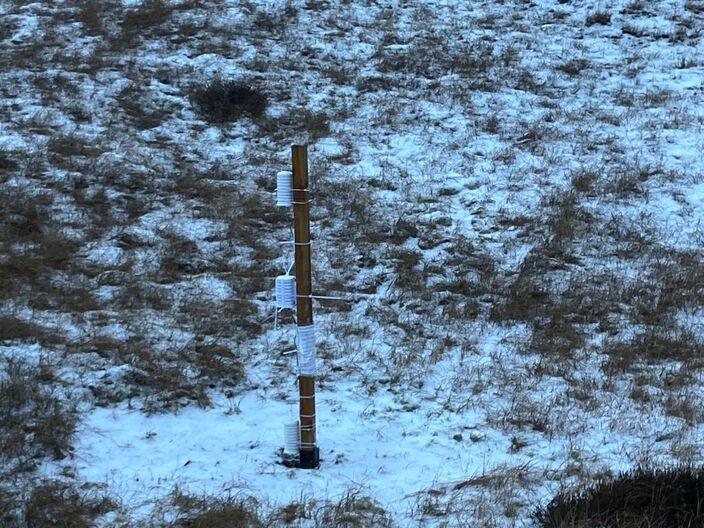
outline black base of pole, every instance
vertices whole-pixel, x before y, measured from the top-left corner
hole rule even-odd
[[[319,449],[320,448],[316,447],[312,450],[299,450],[299,468],[304,469],[317,469],[320,464],[319,453]]]

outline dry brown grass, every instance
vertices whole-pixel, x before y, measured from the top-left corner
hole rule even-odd
[[[463,480],[445,485],[438,485],[417,494],[417,501],[413,508],[414,518],[449,526],[496,526],[509,525],[516,520],[519,510],[525,507],[525,490],[536,484],[536,471],[526,465],[499,465]]]
[[[80,490],[72,485],[58,481],[45,480],[33,488],[26,502],[23,506],[24,520],[23,526],[34,528],[90,528],[94,526],[96,518],[113,510],[116,506],[112,500],[90,490],[85,486]]]
[[[589,67],[589,62],[584,59],[571,59],[567,61],[558,65],[555,69],[570,76],[576,76]]]
[[[303,525],[321,528],[391,528],[395,525],[383,508],[378,505],[374,499],[355,491],[348,491],[338,500],[320,500],[303,498],[298,501],[265,512],[260,501],[250,495],[218,497],[198,496],[186,494],[177,489],[171,495],[172,506],[179,512],[175,521],[168,525],[172,528],[260,528],[272,526],[294,526]]]
[[[177,410],[192,403],[204,407],[210,406],[209,391],[219,389],[228,392],[240,387],[245,378],[243,357],[238,349],[227,342],[212,338],[199,337],[196,341],[178,345],[147,339],[141,335],[149,333],[143,328],[134,336],[124,339],[117,339],[108,335],[93,335],[66,344],[66,353],[72,356],[94,354],[98,356],[102,365],[128,366],[119,376],[104,377],[91,383],[89,387],[94,405],[106,406],[127,400],[147,413],[161,413]],[[139,328],[140,321],[132,322]]]
[[[609,25],[611,21],[611,14],[607,11],[596,11],[591,13],[586,17],[585,24],[586,26],[599,25]]]
[[[389,261],[393,263],[396,279],[395,283],[399,288],[406,289],[412,292],[416,292],[423,287],[423,275],[420,266],[422,255],[419,251],[402,247],[391,247],[385,257]]]
[[[0,259],[0,298],[28,298],[38,308],[42,306],[69,306],[84,311],[94,307],[90,293],[79,281],[72,285],[61,280],[72,273],[76,262],[75,257],[81,242],[75,236],[69,236],[53,223],[51,208],[53,201],[48,194],[34,192],[26,188],[11,188],[4,186],[0,190],[0,201],[7,212],[0,221],[0,241],[5,252]]]
[[[4,341],[8,341],[12,342],[17,341],[46,344],[48,345],[62,342],[62,338],[54,331],[34,322],[25,320],[9,315],[0,315],[0,342]]]
[[[638,469],[620,475],[614,479],[598,482],[586,489],[561,492],[547,506],[536,510],[535,517],[542,528],[676,528],[700,526],[704,525],[704,473],[700,468],[686,467],[677,467],[668,469]]]
[[[20,513],[20,501],[15,490],[11,490],[8,486],[0,486],[0,521],[3,526],[13,527],[19,525],[20,521],[19,517]]]
[[[699,14],[700,13],[704,13],[704,3],[700,0],[687,0],[684,5],[685,9],[691,12]]]
[[[599,179],[599,174],[596,170],[588,169],[581,169],[574,172],[571,176],[571,185],[575,190],[577,192],[588,196],[592,196],[595,190],[595,186]]]
[[[125,40],[121,42],[122,46],[132,44],[137,37],[145,37],[150,35],[159,34],[170,17],[174,8],[164,0],[144,0],[141,4],[127,10],[124,14],[121,24],[121,38]]]
[[[42,228],[48,214],[48,209],[52,202],[51,196],[44,192],[34,192],[27,187],[11,187],[4,184],[0,189],[0,199],[5,212],[2,223],[2,242],[6,244],[29,242],[37,240],[41,235]]]
[[[162,253],[159,273],[161,280],[166,281],[178,280],[186,276],[205,272],[208,268],[208,263],[201,255],[196,243],[189,239],[173,231],[162,231],[160,234],[166,242],[166,248]]]
[[[83,137],[77,134],[55,134],[50,137],[47,143],[47,160],[54,167],[69,171],[75,171],[86,172],[86,170],[94,161],[104,151],[94,139]]]
[[[194,105],[207,120],[214,123],[221,124],[232,122],[246,115],[255,118],[260,118],[264,113],[267,107],[267,98],[260,89],[248,83],[239,81],[227,81],[216,79],[206,85],[195,87],[192,92],[191,98]]]
[[[114,0],[82,0],[77,2],[77,20],[82,24],[84,33],[91,36],[104,36],[106,32],[106,14],[115,12],[118,5]]]
[[[497,62],[496,51],[490,42],[476,41],[455,46],[448,50],[444,45],[448,37],[438,32],[426,32],[422,38],[417,38],[408,46],[400,50],[380,45],[375,56],[378,61],[377,70],[381,73],[393,73],[402,75],[395,79],[397,85],[409,84],[416,78],[435,78],[450,73],[458,73],[467,84],[467,88],[486,89],[490,87],[489,73]]]
[[[65,346],[69,362],[125,366],[125,377],[106,378],[88,387],[99,406],[127,400],[149,412],[172,411],[189,404],[208,405],[211,390],[241,388],[251,341],[265,333],[273,279],[287,262],[279,242],[289,237],[290,213],[272,207],[273,174],[286,165],[283,146],[296,136],[314,141],[333,136],[344,146],[344,153],[326,156],[312,148],[315,291],[322,294],[355,290],[377,295],[362,318],[353,319],[368,300],[317,307],[324,323],[350,317],[350,324],[338,325],[340,342],[320,350],[334,360],[355,349],[364,351],[366,366],[412,391],[422,383],[429,367],[484,352],[483,345],[465,336],[488,319],[502,330],[527,329],[515,346],[516,361],[539,361],[522,379],[509,379],[510,361],[492,370],[489,379],[456,382],[471,403],[491,384],[512,383],[522,395],[533,376],[562,375],[567,383],[588,352],[602,355],[605,387],[636,375],[644,378],[630,395],[689,422],[700,420],[694,388],[701,366],[697,329],[674,324],[679,314],[700,311],[704,275],[701,252],[660,249],[652,227],[619,211],[659,195],[661,182],[676,186],[685,176],[669,173],[667,153],[661,167],[633,163],[635,142],[621,142],[624,125],[639,127],[647,109],[646,150],[636,159],[653,160],[648,149],[696,122],[696,116],[669,112],[682,94],[655,86],[639,91],[648,62],[647,49],[625,53],[623,64],[607,64],[591,55],[583,35],[621,45],[605,26],[616,20],[625,33],[683,47],[671,67],[697,66],[689,50],[698,37],[699,2],[688,0],[670,19],[674,28],[663,33],[636,17],[662,15],[657,4],[633,0],[619,12],[595,6],[574,14],[565,0],[550,8],[512,9],[495,2],[481,14],[467,12],[467,20],[437,20],[445,6],[368,6],[362,21],[348,0],[284,2],[267,10],[244,0],[235,22],[226,27],[215,3],[203,0],[151,0],[124,5],[117,0],[76,0],[31,4],[15,0],[7,4],[14,14],[0,21],[0,37],[13,38],[24,10],[37,21],[35,36],[16,38],[0,58],[4,73],[2,119],[11,133],[32,144],[26,151],[0,151],[0,185],[12,181],[26,187],[0,189],[0,301],[32,316],[0,315],[0,339],[6,347],[36,342],[61,354],[63,343],[46,321],[70,321],[84,337]],[[357,493],[338,504],[294,503],[280,514],[283,522],[359,526],[384,523],[383,514]],[[466,488],[486,490],[486,504],[428,498],[424,513],[490,525],[496,519],[482,509],[512,483],[485,476],[468,480]],[[561,434],[545,403],[516,398],[498,414],[498,426]],[[448,168],[482,181],[475,169],[483,160],[495,166],[487,183],[512,204],[497,218],[482,183],[441,182]],[[530,44],[531,26],[564,29],[575,47],[559,56]],[[182,514],[184,524],[217,526],[226,516],[236,517],[239,503],[215,503]],[[423,146],[431,156],[405,167],[394,134],[421,131],[421,137],[444,143]],[[202,83],[218,72],[205,71],[210,60],[238,60],[245,83]],[[339,54],[336,45],[360,29],[375,55]],[[233,298],[216,299],[189,286],[212,277],[230,285]],[[212,219],[208,235],[180,235],[168,225]],[[389,330],[389,354],[367,346],[376,323]],[[595,386],[586,384],[567,390],[569,402],[597,402]],[[216,129],[198,119],[190,123],[189,94],[195,85],[202,99],[194,106]],[[319,47],[297,31],[311,21],[329,46]],[[118,260],[108,265],[93,259],[104,247],[121,249]],[[621,90],[596,82],[602,67],[620,78]],[[271,520],[244,500],[241,513],[253,523]],[[527,204],[530,191],[549,193],[537,209]],[[585,167],[568,175],[567,191],[554,193],[568,167]],[[662,363],[677,363],[677,373],[656,379]],[[171,342],[166,333],[194,335],[192,343]],[[526,246],[533,247],[515,267],[505,264]],[[518,456],[526,453],[521,435],[508,448]],[[378,147],[390,159],[358,159]],[[488,132],[498,149],[489,155],[482,145]],[[432,179],[427,199],[418,197],[425,177]],[[326,90],[324,109],[311,94],[319,88]],[[515,499],[506,497],[501,506],[515,516]],[[261,54],[273,41],[286,53]],[[330,371],[320,376],[325,384],[342,374]],[[365,168],[378,162],[381,172],[371,177]],[[128,337],[110,335],[113,327],[124,328]],[[533,108],[540,118],[528,118],[523,108]],[[657,112],[671,114],[661,128]],[[470,220],[472,242],[462,235]],[[199,61],[172,60],[181,53]],[[533,65],[555,64],[554,72]]]
[[[261,516],[259,502],[250,497],[244,498],[232,497],[216,498],[187,495],[177,490],[172,495],[172,502],[179,512],[177,519],[169,525],[173,528],[263,528],[267,525]]]
[[[2,378],[0,378],[0,415],[3,425],[0,435],[0,452],[5,464],[15,464],[19,459],[28,461],[45,456],[52,456],[56,459],[63,459],[69,451],[77,419],[68,401],[55,391],[54,386],[55,376],[50,365],[43,361],[36,365],[32,365],[22,358],[10,357],[2,360]]]
[[[7,177],[11,172],[16,170],[19,166],[17,162],[13,159],[13,155],[9,152],[4,151],[0,151],[0,169]]]
[[[374,527],[385,528],[391,528],[394,524],[384,509],[372,498],[357,492],[349,491],[339,501],[326,503],[316,514],[316,526],[338,528],[352,527],[359,528],[370,528]]]
[[[116,99],[120,107],[137,130],[148,130],[158,127],[168,116],[165,110],[159,107],[157,102],[151,99],[146,89],[137,82],[134,81],[129,83],[117,94]]]
[[[704,367],[704,346],[691,331],[679,329],[673,325],[661,325],[648,328],[643,332],[625,340],[614,340],[607,343],[604,352],[608,358],[603,367],[606,373],[614,373],[630,371],[634,367],[657,364],[662,362],[677,361],[684,362],[691,369],[699,369]]]

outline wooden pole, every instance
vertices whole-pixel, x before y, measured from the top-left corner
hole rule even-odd
[[[295,234],[295,270],[297,302],[297,327],[313,326],[312,302],[310,232],[308,177],[308,166],[307,145],[293,145],[292,150],[294,230]],[[315,393],[315,374],[299,374],[299,402],[300,436],[299,467],[307,469],[317,468],[319,464],[319,449],[316,442]]]

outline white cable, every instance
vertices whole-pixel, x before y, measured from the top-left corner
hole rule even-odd
[[[310,294],[312,295],[296,295],[297,298],[303,298],[318,299],[339,300],[345,300],[347,299],[343,297],[331,296],[324,296],[314,295]]]
[[[382,296],[374,294],[354,293],[347,293],[348,296],[333,296],[311,295],[296,295],[297,298],[308,298],[312,299],[333,300],[353,301],[353,299],[350,299],[349,296],[356,296],[360,297],[377,298]]]
[[[311,244],[311,242],[304,242],[286,241],[280,241],[279,244],[292,244],[298,246],[310,246]]]

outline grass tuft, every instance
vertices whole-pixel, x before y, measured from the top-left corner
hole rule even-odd
[[[204,86],[196,88],[192,96],[192,101],[201,114],[210,122],[220,124],[232,122],[246,115],[256,118],[263,115],[267,106],[267,100],[265,95],[249,84],[236,81],[225,81],[217,79]]]
[[[54,391],[50,382],[55,378],[49,366],[44,363],[37,365],[30,365],[24,358],[4,358],[0,383],[0,418],[3,424],[0,434],[0,456],[7,461],[19,458],[35,458],[50,455],[57,459],[63,459],[71,449],[70,444],[73,437],[77,420],[75,413],[61,396]]]
[[[85,491],[85,487],[80,491],[72,485],[62,482],[45,480],[33,489],[24,507],[25,525],[29,528],[90,528],[94,526],[97,517],[111,511],[115,508],[115,503],[106,497],[102,496],[97,496]]]
[[[253,498],[243,498],[230,496],[222,498],[199,497],[185,494],[177,490],[172,495],[172,502],[179,512],[178,516],[171,526],[175,528],[262,528],[266,525],[259,512],[259,503]]]
[[[611,14],[606,11],[598,11],[589,14],[585,21],[585,25],[589,27],[590,26],[599,24],[600,25],[606,25],[610,24],[611,20]]]
[[[131,42],[136,36],[145,34],[152,30],[161,26],[167,21],[171,14],[172,9],[165,0],[143,0],[143,2],[136,7],[127,11],[124,16],[121,27],[123,36],[127,42]]]
[[[598,482],[591,488],[574,492],[561,492],[547,506],[536,511],[535,518],[542,528],[676,528],[700,526],[704,525],[704,469],[689,467],[678,467],[667,469],[647,469],[639,468],[609,481]]]

